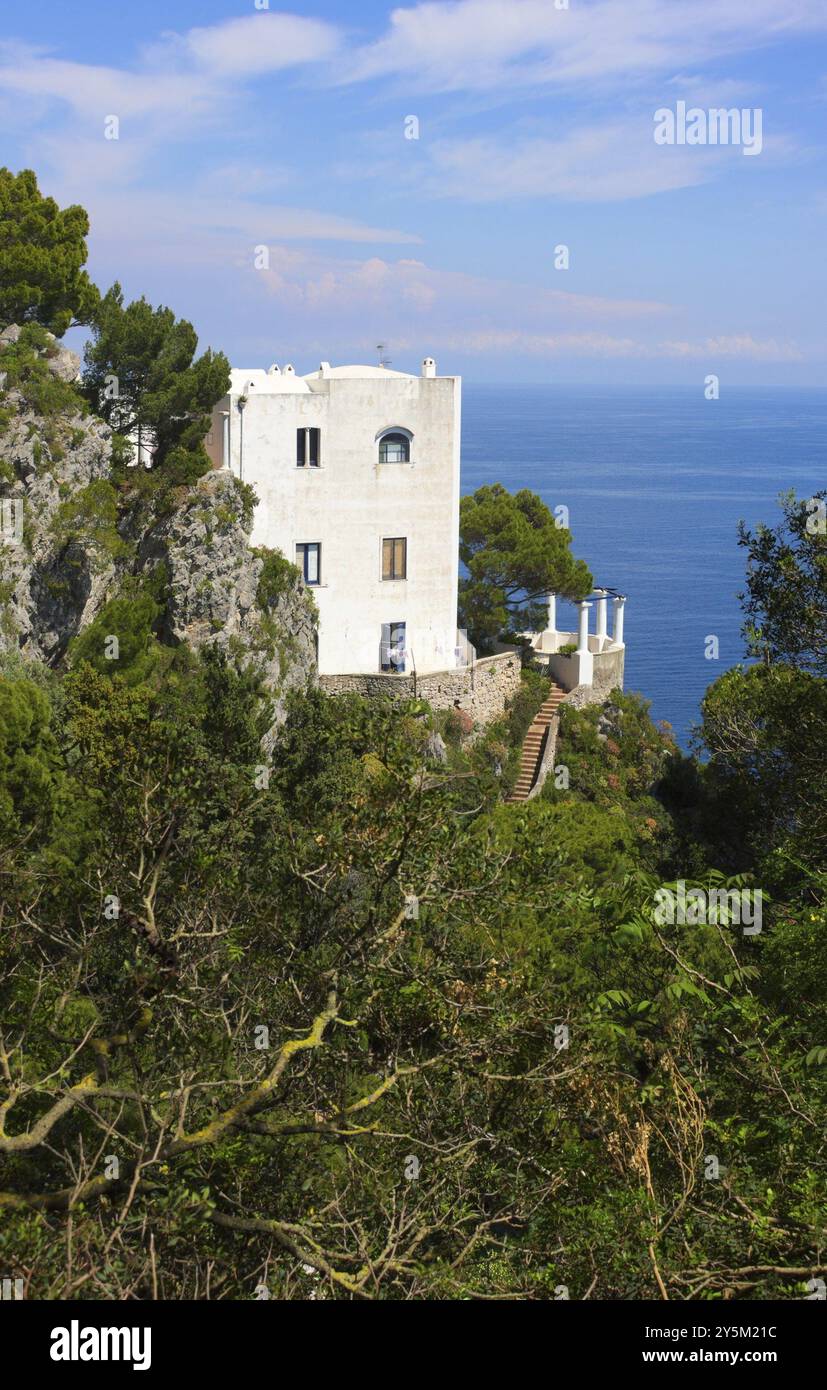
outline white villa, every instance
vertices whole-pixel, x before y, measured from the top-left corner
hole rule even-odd
[[[382,366],[332,366],[326,362],[309,375],[296,375],[293,366],[231,371],[231,391],[215,408],[206,446],[215,468],[225,468],[254,487],[259,499],[250,543],[277,549],[300,568],[319,609],[319,675],[385,673],[423,675],[467,664],[471,653],[457,632],[458,542],[460,451],[460,377],[437,376],[434,359],[427,357],[418,377]]]
[[[497,716],[520,682],[520,659],[514,646],[480,660],[457,626],[461,387],[460,377],[437,375],[434,359],[426,356],[418,376],[379,366],[332,366],[327,362],[302,377],[291,366],[232,370],[230,391],[214,409],[206,447],[215,469],[227,469],[254,488],[259,498],[250,543],[276,549],[297,565],[315,597],[319,613],[318,673],[325,689],[421,695],[437,707],[463,706],[486,720]],[[529,635],[535,663],[579,704],[606,698],[612,687],[622,686],[625,649],[623,634],[624,596],[597,589],[595,633],[589,633],[590,601],[579,604],[578,632],[557,631],[555,596],[550,596],[546,631]],[[613,633],[608,632],[608,601],[614,608]]]

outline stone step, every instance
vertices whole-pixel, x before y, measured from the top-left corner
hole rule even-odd
[[[536,781],[538,768],[550,727],[558,712],[560,704],[566,697],[566,692],[555,685],[535,716],[524,737],[521,753],[519,774],[507,802],[526,801]]]

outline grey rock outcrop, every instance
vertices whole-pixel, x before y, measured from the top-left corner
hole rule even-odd
[[[51,341],[43,356],[51,376],[62,385],[61,409],[44,419],[31,408],[26,394],[9,386],[0,396],[0,503],[4,503],[0,550],[0,652],[17,649],[25,658],[59,666],[73,637],[96,618],[107,602],[118,595],[125,577],[147,575],[163,563],[167,581],[160,639],[169,645],[218,646],[247,667],[256,666],[273,698],[273,723],[264,745],[269,748],[286,713],[287,695],[316,682],[315,606],[296,569],[282,559],[269,563],[279,582],[261,583],[267,555],[249,548],[249,503],[229,472],[212,472],[174,494],[174,506],[155,513],[154,501],[137,488],[125,494],[107,485],[111,472],[112,435],[106,423],[83,412],[82,398],[70,389],[79,372],[79,357]],[[21,332],[14,324],[0,333],[0,388],[5,347],[18,341]],[[71,525],[64,524],[67,507],[78,512]],[[109,506],[112,516],[86,516]]]
[[[444,740],[437,730],[435,730],[430,733],[426,742],[424,751],[428,762],[433,763],[446,764],[448,759],[447,748]]]
[[[76,537],[67,543],[54,536],[52,526],[61,503],[110,472],[111,431],[101,420],[83,414],[81,400],[54,419],[45,419],[33,411],[19,391],[9,388],[2,401],[4,427],[0,437],[0,499],[6,499],[0,543],[0,651],[18,647],[25,655],[54,665],[64,653],[70,639],[99,612],[116,569],[101,556],[99,548]],[[55,345],[54,354],[45,359],[50,373],[63,382],[72,381],[79,371],[79,356]],[[13,324],[0,335],[0,375],[3,345],[18,341],[20,330]]]
[[[169,582],[162,638],[172,644],[184,642],[196,649],[209,644],[241,657],[242,665],[256,665],[274,699],[273,718],[276,727],[286,716],[286,698],[291,690],[302,689],[316,682],[315,608],[297,570],[285,564],[281,592],[268,598],[259,594],[264,557],[249,548],[249,526],[235,479],[223,470],[205,475],[194,485],[175,511],[142,536],[138,547],[137,572],[165,564]]]

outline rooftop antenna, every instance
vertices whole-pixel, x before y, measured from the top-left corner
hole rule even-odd
[[[391,365],[391,359],[385,355],[387,345],[384,343],[378,343],[376,349],[379,355],[378,366],[384,368],[389,368]]]

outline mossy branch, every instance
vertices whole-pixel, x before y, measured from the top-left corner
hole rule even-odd
[[[161,1148],[157,1157],[163,1161],[194,1149],[215,1143],[274,1092],[291,1061],[300,1052],[315,1049],[323,1044],[325,1031],[338,1016],[338,1005],[335,994],[331,992],[324,1011],[317,1016],[305,1037],[289,1040],[282,1044],[273,1067],[265,1079],[240,1101],[191,1134],[177,1136]],[[138,1166],[138,1161],[125,1167],[118,1181],[102,1176],[47,1194],[19,1194],[0,1192],[0,1207],[47,1209],[64,1209],[100,1196],[131,1178]],[[43,1143],[59,1119],[81,1100],[115,1094],[112,1088],[98,1085],[94,1075],[88,1075],[68,1092],[25,1134],[0,1138],[0,1151],[18,1152],[32,1149]]]

